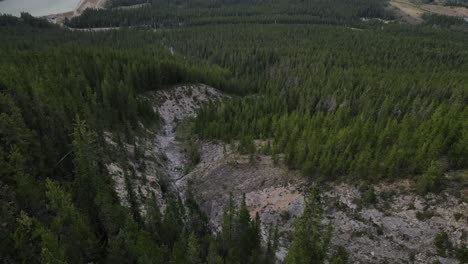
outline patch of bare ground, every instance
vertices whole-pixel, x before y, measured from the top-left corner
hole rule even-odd
[[[437,195],[431,194],[424,197],[415,194],[410,181],[403,180],[392,183],[377,184],[374,188],[376,200],[370,203],[365,201],[365,194],[355,187],[347,184],[336,185],[323,195],[327,217],[334,226],[333,244],[343,246],[348,249],[353,263],[433,263],[437,261],[441,263],[459,263],[453,256],[447,257],[439,256],[434,245],[434,238],[442,231],[447,232],[451,244],[455,247],[461,247],[467,243],[468,227],[467,221],[468,204],[462,199],[456,197],[449,191],[445,191]]]
[[[443,15],[461,17],[468,17],[468,8],[462,7],[444,6],[438,5],[434,5],[424,4],[426,5],[421,5],[421,9],[426,11],[429,12],[438,14]]]
[[[45,16],[45,17],[49,22],[57,24],[62,25],[64,24],[66,19],[70,19],[76,16],[80,16],[83,12],[85,10],[89,8],[93,9],[97,9],[104,8],[107,0],[80,0],[80,1],[76,7],[72,10],[68,12],[56,14],[53,14]]]
[[[165,206],[165,194],[169,189],[168,185],[169,183],[168,176],[165,170],[165,158],[161,153],[153,144],[154,134],[149,131],[146,136],[138,137],[135,144],[122,143],[123,147],[118,146],[117,139],[111,133],[106,133],[105,138],[110,153],[118,153],[118,155],[109,157],[109,161],[106,165],[108,171],[111,176],[114,183],[114,189],[122,205],[130,208],[130,192],[132,192],[142,214],[145,214],[148,200],[154,196],[162,211]]]
[[[105,4],[107,0],[81,0],[77,7],[75,8],[74,13],[75,16],[80,15],[85,10],[89,8],[95,9],[104,8]]]
[[[119,146],[118,141],[113,134],[106,133],[105,139],[112,153],[120,153],[121,158],[110,157],[107,168],[114,181],[114,188],[122,204],[129,207],[129,195],[133,195],[140,207],[140,211],[144,214],[148,199],[154,195],[162,210],[165,205],[165,192],[176,192],[183,197],[185,191],[184,186],[180,186],[179,182],[185,175],[185,169],[187,161],[180,142],[176,140],[175,128],[180,121],[194,116],[201,106],[211,100],[219,100],[223,95],[213,88],[202,84],[194,85],[181,85],[152,93],[146,95],[154,101],[154,111],[158,113],[161,119],[161,126],[158,132],[148,130],[144,136],[137,137],[134,144],[120,143],[124,146]]]
[[[276,256],[280,262],[285,258],[291,239],[293,222],[302,213],[304,206],[304,195],[307,191],[306,181],[298,172],[289,170],[281,164],[275,164],[269,155],[240,155],[234,143],[230,145],[217,142],[199,142],[200,162],[189,171],[187,154],[184,149],[184,140],[194,140],[193,137],[179,137],[175,130],[181,121],[194,117],[199,108],[211,100],[220,100],[226,96],[211,87],[200,85],[181,85],[147,95],[154,100],[154,109],[161,117],[160,131],[138,139],[135,145],[124,144],[127,160],[123,161],[111,157],[107,167],[115,183],[115,189],[122,203],[128,207],[129,189],[134,194],[143,214],[149,197],[155,195],[159,205],[163,210],[166,192],[175,192],[182,196],[189,187],[215,229],[219,227],[230,193],[238,202],[245,193],[246,202],[252,216],[258,213],[262,221],[262,234],[265,239],[270,227],[278,225],[280,233],[280,246]],[[434,242],[434,237],[442,231],[447,232],[451,244],[456,247],[466,244],[468,235],[466,185],[455,183],[436,196],[432,194],[423,197],[415,194],[412,181],[404,180],[394,182],[378,184],[373,187],[373,194],[369,196],[369,186],[367,191],[349,184],[331,183],[323,193],[324,221],[332,223],[334,227],[332,243],[346,248],[350,254],[351,263],[431,263],[436,260],[442,263],[458,263],[453,257],[438,257]],[[110,147],[119,150],[117,141],[108,133],[105,138]],[[135,173],[125,175],[124,167],[133,169]],[[259,148],[266,142],[255,140]]]
[[[404,9],[404,8],[393,2],[390,2],[390,10],[393,10],[395,15],[395,19],[404,23],[415,25],[421,24],[423,21],[422,17],[419,15],[413,14]]]
[[[433,13],[435,14],[451,16],[463,18],[468,17],[468,8],[462,7],[448,6],[444,6],[440,4],[421,4],[414,1],[408,0],[391,0],[390,4],[394,9],[397,16],[398,20],[411,24],[418,24],[423,22],[422,15],[426,13]]]
[[[203,209],[208,215],[213,228],[219,228],[226,205],[230,195],[239,202],[243,194],[246,195],[246,203],[253,218],[258,213],[262,222],[262,236],[266,239],[270,227],[278,226],[280,233],[280,246],[277,256],[279,260],[283,260],[291,241],[292,223],[297,216],[301,215],[304,207],[304,197],[301,188],[304,184],[304,180],[298,173],[274,164],[270,156],[258,155],[253,157],[239,154],[229,145],[211,142],[202,144],[201,150],[202,156],[201,161],[192,172],[187,175],[186,182],[189,182],[192,191]]]
[[[422,16],[425,12],[419,8],[408,0],[392,0],[391,2],[390,0],[390,5],[394,8],[397,18],[402,21],[411,24],[419,24],[423,22]]]
[[[452,246],[456,248],[466,244],[468,235],[467,215],[468,205],[463,197],[466,190],[455,191],[448,189],[437,195],[431,194],[423,197],[414,193],[414,183],[408,180],[400,180],[390,183],[383,183],[372,186],[375,198],[369,198],[365,190],[348,184],[330,183],[329,190],[323,193],[323,205],[325,209],[324,221],[332,223],[334,227],[332,242],[333,246],[344,246],[350,254],[351,263],[431,263],[436,260],[442,263],[458,263],[453,255],[446,257],[439,256],[434,245],[434,237],[442,231],[448,232]],[[297,172],[289,170],[281,165],[275,165],[270,156],[258,155],[253,160],[250,156],[238,154],[232,146],[208,141],[201,146],[202,162],[185,178],[202,208],[208,215],[212,225],[218,229],[230,194],[239,201],[244,193],[252,217],[258,212],[262,221],[262,234],[265,238],[270,226],[278,225],[281,236],[277,258],[281,262],[287,254],[290,245],[294,220],[302,213],[304,206],[304,196],[307,191],[306,180]]]

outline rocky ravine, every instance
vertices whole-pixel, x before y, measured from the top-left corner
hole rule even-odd
[[[459,263],[453,256],[447,257],[438,256],[434,243],[434,237],[442,231],[447,232],[451,244],[458,248],[467,245],[468,229],[467,219],[468,205],[462,191],[461,198],[457,198],[448,190],[437,195],[429,195],[422,197],[414,193],[411,183],[405,179],[391,183],[383,183],[375,186],[375,200],[371,203],[364,203],[364,194],[359,188],[350,184],[332,184],[322,195],[325,212],[324,221],[332,224],[334,228],[332,245],[345,247],[350,255],[350,263],[432,263],[436,261],[443,263]],[[252,217],[258,212],[261,216],[264,239],[269,226],[278,224],[281,236],[277,259],[283,260],[290,244],[294,219],[302,213],[304,205],[305,182],[298,173],[273,164],[271,157],[259,155],[253,165],[247,156],[238,155],[227,146],[205,142],[202,147],[202,162],[187,176],[186,180],[190,179],[194,193],[215,227],[219,226],[230,192],[239,199],[244,192]]]
[[[274,165],[270,156],[256,155],[254,162],[247,156],[237,154],[230,146],[214,143],[204,143],[201,148],[202,160],[194,170],[184,179],[190,182],[192,190],[202,208],[208,214],[212,227],[218,229],[230,194],[240,202],[242,195],[246,194],[246,203],[253,218],[258,212],[262,223],[262,237],[266,240],[269,228],[278,225],[281,236],[279,249],[277,253],[278,260],[284,260],[290,241],[293,221],[297,216],[301,215],[304,208],[304,197],[301,190],[303,181],[297,172],[289,171],[282,167]]]
[[[131,180],[131,188],[136,195],[143,213],[147,199],[154,194],[163,209],[165,193],[171,190],[183,195],[189,184],[201,207],[207,214],[213,227],[218,229],[230,192],[239,201],[243,193],[252,216],[259,212],[262,222],[263,237],[267,236],[269,226],[278,225],[281,234],[279,250],[277,256],[280,262],[285,258],[291,239],[293,220],[302,213],[304,205],[305,180],[298,173],[274,164],[270,156],[258,155],[252,160],[249,156],[239,155],[232,146],[214,142],[203,142],[200,149],[201,162],[186,175],[187,161],[180,142],[177,141],[175,129],[179,121],[195,116],[197,109],[210,100],[218,100],[225,96],[213,88],[203,85],[185,85],[148,95],[155,101],[155,109],[161,116],[162,126],[159,133],[144,139],[139,139],[135,145],[126,145],[126,149],[130,157],[135,154],[135,146],[143,155],[144,159],[127,161],[128,165],[136,171]],[[343,246],[349,250],[351,263],[431,263],[437,259],[442,263],[459,263],[453,258],[443,258],[438,256],[433,241],[435,236],[442,230],[446,231],[452,244],[457,247],[467,242],[468,226],[468,206],[464,197],[458,198],[446,191],[437,197],[429,195],[423,198],[414,194],[408,181],[401,181],[390,184],[382,184],[375,187],[376,198],[372,204],[362,204],[362,194],[358,188],[349,184],[333,184],[323,195],[325,214],[324,221],[331,222],[334,226],[333,244]],[[123,204],[128,206],[128,192],[122,165],[115,161],[108,164],[108,169],[113,176],[116,190]],[[112,147],[116,145],[109,134],[107,140]],[[429,213],[422,219],[417,217],[418,213]]]
[[[176,141],[176,125],[181,121],[195,116],[198,109],[210,100],[219,100],[224,96],[213,88],[203,85],[194,85],[192,86],[184,86],[176,87],[171,90],[164,90],[156,93],[156,103],[155,111],[158,111],[162,121],[162,128],[160,133],[156,136],[155,145],[156,149],[162,153],[167,157],[165,168],[171,182],[180,195],[184,195],[185,187],[183,179],[185,175],[185,170],[187,161],[182,149],[181,142]]]
[[[145,213],[145,204],[153,194],[163,210],[165,206],[165,194],[170,191],[184,195],[185,189],[179,182],[184,176],[184,169],[187,162],[179,142],[175,138],[175,128],[179,121],[194,116],[199,108],[210,100],[216,100],[222,97],[221,93],[209,86],[199,84],[197,85],[184,85],[148,94],[148,97],[154,101],[154,111],[159,113],[161,120],[161,126],[158,133],[147,132],[147,138],[137,138],[135,145],[125,144],[127,160],[125,164],[117,160],[112,160],[108,163],[107,167],[114,181],[115,189],[123,205],[128,206],[129,186],[123,167],[129,167],[135,171],[130,180],[130,188],[138,200],[142,213]],[[106,140],[110,147],[117,148],[117,144],[111,134],[107,134]],[[135,147],[142,157],[137,160],[132,158],[135,154]]]

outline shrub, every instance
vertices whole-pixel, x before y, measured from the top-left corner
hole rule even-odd
[[[334,255],[330,263],[333,264],[344,264],[348,262],[349,256],[349,255],[346,249],[342,246],[338,246]]]
[[[365,204],[375,204],[377,200],[376,193],[375,195],[374,188],[371,188],[365,192],[362,197],[362,202]]]
[[[426,194],[429,192],[437,192],[441,190],[442,177],[446,167],[444,163],[439,161],[432,161],[430,165],[425,174],[421,175],[417,181],[417,185],[416,188],[418,193],[422,195]]]
[[[426,210],[422,212],[420,211],[416,212],[416,217],[419,221],[423,221],[431,218],[434,216],[434,212],[427,210]]]
[[[455,253],[456,257],[460,262],[461,263],[468,263],[468,247],[466,245],[462,244],[460,248],[456,249]]]
[[[434,244],[437,250],[437,252],[440,256],[445,257],[450,249],[451,249],[451,244],[449,240],[448,235],[445,231],[442,231],[436,235],[434,239]]]

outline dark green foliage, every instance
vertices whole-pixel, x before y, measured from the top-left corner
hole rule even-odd
[[[186,152],[189,162],[188,167],[189,169],[194,167],[195,166],[200,162],[201,158],[200,149],[200,145],[197,140],[198,139],[192,138],[190,139],[189,139],[187,144],[186,145]]]
[[[236,139],[245,145],[253,138],[272,140],[272,154],[276,162],[280,153],[284,154],[284,161],[289,167],[299,169],[309,176],[320,175],[328,180],[344,175],[373,180],[423,174],[429,167],[432,161],[442,159],[448,163],[446,169],[466,168],[468,143],[466,133],[468,111],[466,95],[468,54],[464,44],[468,41],[465,34],[427,29],[410,29],[398,26],[388,26],[386,30],[366,32],[353,31],[345,28],[315,26],[251,25],[247,26],[216,26],[193,28],[161,33],[182,53],[211,61],[230,69],[238,75],[249,90],[258,94],[241,98],[236,98],[218,105],[211,105],[202,110],[195,122],[194,131],[203,138],[230,141]]]
[[[456,249],[455,254],[456,258],[461,262],[459,263],[468,263],[468,246],[466,244],[462,244],[459,246],[461,247]]]
[[[434,212],[430,210],[425,210],[421,212],[421,211],[416,212],[416,217],[419,221],[423,221],[431,218],[434,216]]]
[[[62,259],[66,259],[72,263],[80,263],[89,262],[98,259],[98,242],[94,234],[88,219],[79,212],[72,202],[71,195],[65,192],[57,183],[47,180],[46,185],[47,208],[52,216],[49,223],[51,233],[56,234],[61,247],[62,247],[66,258],[60,257]]]
[[[18,226],[13,236],[15,243],[15,247],[18,252],[18,256],[20,260],[30,263],[35,263],[40,259],[42,263],[80,263],[92,261],[98,259],[98,242],[92,230],[87,218],[79,212],[72,202],[71,195],[63,190],[58,184],[48,179],[46,183],[47,209],[50,215],[47,224],[42,224],[36,219],[27,215],[23,210],[17,220]]]
[[[250,219],[250,214],[246,206],[245,194],[242,199],[238,217],[238,224],[239,240],[239,245],[240,263],[255,263],[259,261],[261,236],[260,238],[260,222],[258,216],[258,214],[254,220]]]
[[[363,194],[362,199],[363,203],[366,204],[375,204],[377,200],[376,195],[373,189],[370,189]]]
[[[97,140],[96,135],[93,131],[91,131],[85,122],[78,119],[74,125],[72,146],[74,159],[73,160],[75,171],[75,179],[73,185],[74,185],[75,195],[79,205],[88,215],[95,217],[94,220],[98,217],[95,214],[97,207],[95,203],[95,197],[96,197],[100,187],[104,185],[102,181],[98,166],[99,156],[99,149],[96,140]]]
[[[25,23],[30,26],[40,28],[49,28],[54,26],[48,22],[45,18],[38,18],[34,17],[28,13],[21,13],[21,18],[24,22]]]
[[[210,264],[220,264],[224,263],[223,260],[222,256],[219,254],[219,250],[217,244],[218,244],[217,241],[212,239],[211,241],[210,239],[209,249],[207,259],[207,263]]]
[[[244,23],[273,24],[281,23],[290,24],[328,24],[355,25],[360,24],[360,18],[376,18],[389,19],[393,18],[393,14],[386,9],[386,1],[382,0],[308,0],[304,1],[288,0],[259,1],[253,0],[232,1],[190,0],[176,1],[154,0],[149,1],[133,0],[115,0],[110,2],[110,6],[125,6],[137,3],[147,2],[150,4],[139,8],[98,10],[86,10],[80,17],[75,17],[67,23],[68,26],[81,28],[86,27],[124,27],[131,26],[154,27],[177,27],[181,25],[233,24]]]
[[[117,235],[113,236],[109,241],[108,250],[109,250],[106,262],[111,263],[161,263],[163,259],[163,252],[154,241],[150,238],[149,234],[139,229],[137,223],[130,218],[127,218],[127,220],[122,226]]]
[[[156,197],[138,202],[132,183],[136,171],[124,165],[130,208],[121,206],[105,166],[108,157],[104,134],[110,132],[118,137],[120,147],[126,142],[135,143],[134,136],[143,132],[141,127],[157,126],[158,118],[145,94],[174,84],[202,82],[229,93],[246,96],[206,105],[194,122],[193,131],[203,139],[216,139],[239,142],[239,152],[255,156],[255,138],[269,141],[260,153],[272,155],[276,164],[283,160],[289,167],[328,179],[347,176],[371,181],[407,175],[418,175],[417,188],[421,193],[438,191],[443,184],[444,171],[468,167],[468,110],[467,103],[468,67],[467,36],[435,25],[459,27],[461,21],[437,17],[427,18],[427,25],[415,28],[397,25],[365,26],[360,17],[391,18],[382,0],[234,1],[178,1],[152,0],[149,5],[134,9],[88,10],[67,24],[74,27],[107,26],[179,27],[171,30],[122,30],[96,33],[64,30],[24,13],[20,18],[0,15],[0,205],[1,259],[12,263],[272,263],[278,244],[278,231],[271,228],[266,249],[260,247],[260,221],[258,215],[252,220],[244,198],[238,207],[231,197],[219,234],[213,236],[207,220],[189,191],[185,201],[166,192],[166,208],[162,214]],[[341,249],[329,255],[330,228],[321,223],[322,212],[317,191],[313,191],[303,216],[297,220],[294,242],[287,260],[291,263],[345,263],[348,255]],[[199,158],[197,139],[193,137],[187,153],[195,165]],[[370,188],[363,191],[363,203],[375,203],[375,192]],[[113,7],[144,2],[139,0],[114,0]],[[461,261],[466,260],[466,246],[453,251]],[[427,210],[416,214],[420,221],[432,217],[433,213]],[[146,203],[147,215],[140,213],[141,202]],[[143,154],[135,149],[135,163]],[[438,237],[436,243],[444,246],[443,237]],[[349,26],[366,28],[362,31],[352,30]],[[176,50],[172,55],[166,47]]]
[[[330,262],[332,264],[344,264],[348,263],[349,255],[345,248],[341,246],[338,246]]]
[[[445,27],[464,26],[468,29],[468,22],[463,19],[465,18],[459,17],[455,17],[451,16],[441,15],[433,13],[427,13],[423,14],[424,23],[431,26],[435,25]]]
[[[251,136],[243,136],[245,137],[241,137],[238,148],[239,153],[244,154],[251,154],[255,153],[256,149],[253,137]]]
[[[152,198],[148,200],[146,208],[147,211],[145,219],[145,223],[146,229],[152,237],[154,241],[159,242],[161,242],[161,232],[160,228],[162,221],[162,215],[155,195],[153,192],[152,197]]]
[[[468,9],[468,1],[466,0],[445,0],[444,2],[443,0],[443,5],[450,6],[456,6],[467,7]]]
[[[245,197],[244,195],[238,208],[231,194],[230,195],[228,206],[223,216],[223,220],[221,224],[221,232],[217,234],[216,239],[210,241],[207,259],[207,263],[274,263],[275,259],[273,257],[276,251],[278,236],[277,231],[269,230],[275,234],[270,236],[266,250],[261,247],[260,219],[258,213],[253,220],[250,216],[245,203]]]
[[[26,263],[65,263],[65,250],[59,242],[57,236],[46,229],[37,219],[30,217],[22,210],[18,220],[17,218],[18,226],[14,234],[15,247],[18,253],[17,260]]]
[[[446,165],[442,162],[438,161],[433,161],[425,173],[418,178],[416,187],[418,192],[423,195],[429,192],[433,192],[440,191],[442,187],[443,181],[443,174],[446,169]]]
[[[14,195],[14,191],[8,186],[0,182],[0,221],[3,225],[0,225],[0,234],[2,234],[2,240],[0,240],[0,254],[3,258],[4,262],[9,263],[14,263],[14,254],[11,254],[15,251],[15,247],[13,234],[17,227],[17,223],[16,219],[17,215],[15,205],[12,201],[15,199]]]
[[[109,8],[122,7],[135,5],[147,3],[151,2],[148,0],[111,0],[106,2],[106,7]]]
[[[263,263],[274,263],[275,261],[275,252],[277,251],[279,244],[279,239],[278,226],[274,227],[273,229],[270,225],[267,241],[267,245],[266,249],[265,256]]]
[[[444,231],[439,232],[434,239],[434,245],[435,245],[437,249],[437,253],[441,256],[445,257],[447,254],[447,253],[451,248],[452,247],[448,237],[448,234]]]
[[[206,258],[209,245],[211,237],[210,234],[211,230],[209,226],[209,221],[208,217],[204,214],[198,205],[193,195],[190,190],[186,195],[185,207],[186,206],[188,212],[188,216],[186,224],[191,232],[197,237],[197,242],[200,246],[201,250],[200,249],[199,255],[202,259]]]
[[[165,245],[166,245],[171,249],[179,239],[183,232],[183,223],[184,209],[181,203],[180,199],[170,198],[167,204],[166,209],[164,213],[164,218],[161,224],[161,237]]]
[[[189,237],[188,239],[187,252],[186,251],[187,258],[187,262],[193,264],[200,264],[202,263],[201,254],[202,252],[200,244],[195,234],[192,232]]]
[[[451,243],[448,235],[446,231],[441,231],[435,236],[434,240],[434,244],[437,250],[437,254],[440,256],[445,257],[454,257],[460,261],[460,263],[467,263],[468,259],[468,251],[466,246],[463,242],[459,247],[456,247]]]
[[[53,27],[24,13],[22,18],[0,17],[0,103],[0,215],[2,240],[0,247],[1,260],[11,263],[163,263],[190,250],[189,261],[205,261],[211,234],[206,219],[192,198],[187,202],[187,212],[180,198],[170,199],[162,217],[155,197],[148,202],[146,218],[140,214],[140,202],[133,191],[133,180],[135,172],[130,166],[124,166],[130,208],[122,207],[113,189],[113,183],[104,165],[109,154],[124,160],[129,158],[108,151],[104,138],[104,130],[118,136],[119,147],[125,142],[134,142],[135,134],[142,133],[140,124],[149,127],[157,124],[157,115],[148,99],[144,96],[146,92],[182,82],[205,82],[229,89],[233,84],[228,72],[216,66],[194,66],[188,60],[172,55],[160,45],[154,45],[155,35],[151,42],[146,39],[145,34],[137,32],[116,32],[99,35],[66,31]],[[142,156],[136,149],[134,158],[136,163]]]
[[[317,188],[313,188],[307,197],[304,211],[302,215],[295,220],[294,227],[293,241],[286,259],[286,263],[291,264],[325,263],[328,253],[330,243],[332,227],[329,225],[322,224],[323,209],[320,200],[320,196]]]

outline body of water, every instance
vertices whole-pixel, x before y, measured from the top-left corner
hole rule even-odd
[[[43,16],[53,14],[62,13],[66,12],[71,11],[79,4],[79,0],[5,0],[0,2],[0,13],[5,14],[9,14],[19,16],[21,12],[27,12],[34,16]]]

